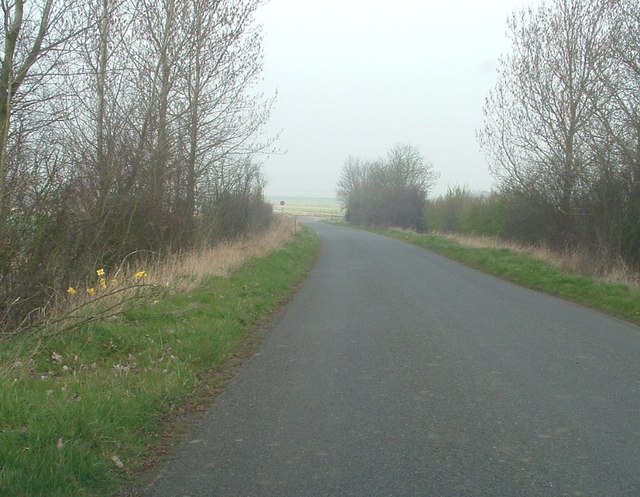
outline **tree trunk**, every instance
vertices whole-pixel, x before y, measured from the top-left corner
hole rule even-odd
[[[109,174],[105,149],[105,98],[108,57],[108,46],[110,23],[109,0],[102,0],[102,7],[100,23],[100,41],[98,59],[98,72],[96,75],[97,99],[96,132],[96,161],[99,178],[99,193],[98,191],[101,212],[104,208],[109,188]]]

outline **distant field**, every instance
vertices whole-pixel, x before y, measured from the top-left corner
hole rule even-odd
[[[298,216],[333,217],[342,217],[343,214],[340,202],[332,198],[308,197],[300,197],[286,196],[280,197],[268,196],[267,200],[274,205],[274,213],[283,212],[287,214]],[[285,204],[282,208],[280,204],[282,200]]]

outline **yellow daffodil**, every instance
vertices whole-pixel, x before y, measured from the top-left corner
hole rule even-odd
[[[91,287],[92,288],[87,288],[87,290],[86,291],[89,296],[94,296],[96,295],[96,291],[95,288]]]
[[[102,268],[101,268],[96,271],[96,272],[99,277],[103,277],[105,274],[105,270]]]
[[[99,284],[100,286],[103,290],[107,288],[107,280],[105,278],[101,277],[99,280]]]
[[[72,296],[76,295],[77,291],[74,287],[69,287],[67,290],[67,294],[70,296]]]
[[[139,280],[145,278],[147,275],[148,274],[144,271],[139,271],[135,273],[135,278]]]

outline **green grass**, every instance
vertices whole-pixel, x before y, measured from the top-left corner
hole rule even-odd
[[[227,278],[210,278],[196,290],[186,294],[170,296],[142,304],[119,317],[40,341],[37,334],[15,338],[0,345],[0,495],[16,497],[64,497],[113,495],[129,477],[140,471],[145,460],[152,454],[155,438],[162,429],[164,420],[205,387],[204,380],[242,346],[250,330],[265,320],[269,314],[291,294],[310,266],[317,248],[317,238],[305,228],[284,248],[265,257],[251,261]],[[125,466],[119,469],[112,457],[117,457]]]
[[[539,261],[528,255],[508,249],[488,248],[484,249],[464,247],[455,241],[435,235],[425,235],[396,230],[372,230],[378,233],[394,237],[433,251],[452,259],[509,281],[596,309],[636,324],[640,324],[640,290],[625,285],[602,282],[591,278],[563,271],[549,264]]]
[[[287,196],[283,197],[269,197],[267,201],[271,202],[274,208],[274,212],[279,213],[283,212],[286,214],[297,216],[310,216],[328,218],[342,218],[343,213],[340,202],[332,198],[306,197],[294,197]],[[281,208],[280,201],[284,201],[285,205]]]

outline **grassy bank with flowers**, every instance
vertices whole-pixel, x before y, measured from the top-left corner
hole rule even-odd
[[[167,420],[211,387],[212,372],[237,352],[247,338],[249,331],[264,321],[275,308],[288,298],[309,269],[316,251],[317,239],[308,229],[290,235],[285,245],[265,250],[263,241],[246,240],[243,246],[219,247],[229,253],[227,258],[213,252],[180,257],[157,268],[138,268],[112,276],[106,268],[96,268],[96,280],[83,287],[71,287],[58,305],[70,307],[50,327],[15,336],[0,345],[0,495],[61,497],[114,495],[131,476],[139,473],[158,451],[162,452],[158,437]],[[118,294],[127,295],[124,303],[115,299]]]

